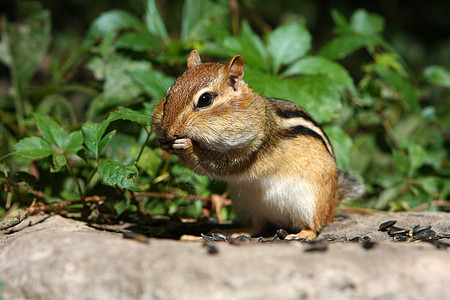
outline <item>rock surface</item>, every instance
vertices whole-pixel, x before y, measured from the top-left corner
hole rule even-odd
[[[262,299],[450,299],[450,248],[440,249],[426,242],[395,242],[387,233],[378,231],[378,226],[383,222],[394,219],[398,221],[396,226],[410,229],[415,225],[430,225],[438,233],[450,233],[450,213],[388,213],[368,216],[352,214],[347,218],[336,221],[325,229],[321,236],[347,237],[366,236],[377,242],[374,248],[365,249],[358,243],[345,242],[329,243],[327,251],[305,251],[310,245],[298,242],[233,245],[226,243],[214,243],[212,248],[219,251],[213,255],[200,243],[160,239],[150,239],[148,243],[123,238],[121,234],[98,231],[80,222],[58,216],[32,216],[10,230],[0,232],[0,279],[3,283],[3,295],[5,299]],[[449,244],[449,238],[440,240]]]

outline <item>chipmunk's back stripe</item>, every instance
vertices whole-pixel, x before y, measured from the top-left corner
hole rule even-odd
[[[280,117],[289,119],[292,118],[297,118],[299,117],[311,122],[312,123],[316,126],[320,126],[317,123],[306,111],[297,109],[295,110],[288,110],[280,108],[276,108],[275,113]]]
[[[298,125],[284,130],[284,136],[287,137],[296,137],[299,135],[305,135],[310,136],[319,140],[324,146],[332,157],[334,157],[332,150],[328,147],[329,143],[323,139],[323,137],[315,131],[311,129],[301,125]]]

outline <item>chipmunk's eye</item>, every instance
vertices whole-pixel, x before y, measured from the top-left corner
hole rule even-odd
[[[197,110],[208,107],[213,104],[213,100],[216,96],[216,94],[214,93],[206,92],[201,95],[198,100],[195,109]]]

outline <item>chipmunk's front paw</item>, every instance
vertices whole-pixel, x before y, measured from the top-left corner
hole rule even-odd
[[[172,140],[168,140],[162,139],[158,140],[159,144],[161,148],[162,149],[168,152],[173,154],[177,154],[186,150],[192,147],[192,140],[188,138],[180,138],[178,139]]]
[[[188,138],[180,138],[173,141],[172,148],[175,150],[186,150],[192,147],[192,140]]]

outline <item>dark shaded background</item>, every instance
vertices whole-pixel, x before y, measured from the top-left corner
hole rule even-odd
[[[334,8],[339,10],[344,16],[349,17],[356,9],[361,8],[380,15],[385,19],[387,31],[384,33],[387,39],[400,53],[407,61],[413,69],[414,73],[419,72],[425,65],[438,64],[450,69],[450,1],[409,1],[387,0],[378,1],[334,0],[317,1],[311,0],[297,0],[279,1],[257,0],[253,1],[241,0],[239,4],[239,12],[241,17],[249,20],[257,32],[268,30],[284,22],[301,18],[305,18],[309,29],[314,37],[313,44],[317,48],[330,39],[333,34],[332,29],[333,22],[330,16],[330,10]],[[42,5],[51,11],[52,15],[54,41],[57,36],[62,35],[72,39],[82,39],[88,29],[91,22],[103,12],[112,9],[122,9],[127,10],[138,16],[143,15],[145,0],[121,0],[99,1],[77,0],[41,0]],[[178,35],[183,1],[178,0],[174,1],[158,0],[158,4],[170,33],[174,36]],[[7,15],[9,19],[15,20],[16,16],[15,5],[19,0],[1,0],[0,5],[0,12]],[[5,70],[1,67],[3,75]]]

